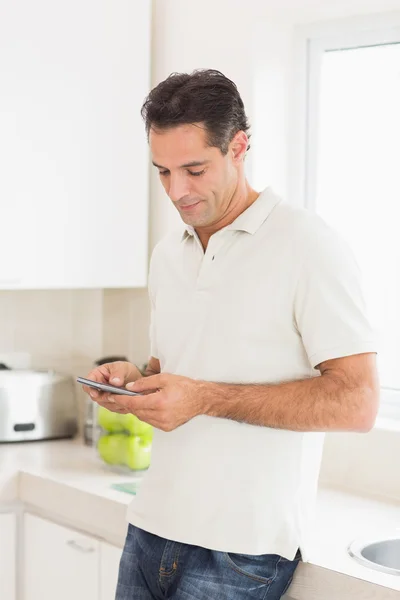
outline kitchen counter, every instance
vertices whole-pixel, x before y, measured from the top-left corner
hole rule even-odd
[[[121,475],[112,471],[99,460],[94,449],[86,446],[79,440],[60,440],[56,441],[0,444],[0,503],[22,502],[29,509],[38,514],[97,536],[119,546],[123,545],[127,527],[126,510],[133,496],[129,494],[112,489],[110,485],[141,478],[128,475]]]
[[[60,523],[99,537],[122,548],[127,526],[126,509],[133,496],[111,489],[111,484],[125,482],[136,478],[112,472],[100,462],[93,449],[83,445],[80,440],[10,444],[0,444],[0,508],[22,502],[29,511]],[[384,534],[400,527],[400,504],[361,496],[334,489],[322,488],[318,494],[316,520],[311,536],[310,562],[299,565],[290,592],[290,597],[302,599],[317,598],[317,593],[309,594],[311,577],[332,589],[332,576],[336,574],[341,592],[340,596],[325,594],[325,598],[348,598],[343,591],[358,579],[360,583],[370,582],[371,595],[359,593],[358,598],[400,599],[400,577],[385,574],[363,567],[347,556],[347,544],[357,537],[365,537],[372,533]]]

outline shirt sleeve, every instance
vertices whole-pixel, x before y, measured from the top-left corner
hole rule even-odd
[[[295,297],[295,323],[300,334],[311,365],[314,368],[322,362],[331,359],[369,352],[377,352],[377,345],[374,332],[367,317],[361,282],[361,273],[351,249],[348,245],[337,233],[326,226],[314,236],[314,240],[309,246],[299,277]]]

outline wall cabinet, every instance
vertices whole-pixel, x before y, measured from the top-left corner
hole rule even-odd
[[[146,286],[147,277],[148,235],[148,177],[149,153],[140,108],[150,88],[150,49],[151,1],[75,0],[60,3],[49,0],[20,0],[17,4],[9,0],[0,20],[0,79],[3,85],[0,100],[0,188],[2,233],[0,237],[0,289],[121,288]]]

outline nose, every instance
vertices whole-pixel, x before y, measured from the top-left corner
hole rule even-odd
[[[187,177],[181,174],[170,174],[168,194],[170,198],[173,202],[177,202],[182,198],[189,195],[189,183]]]

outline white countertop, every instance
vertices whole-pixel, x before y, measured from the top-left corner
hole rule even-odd
[[[347,546],[355,539],[372,539],[376,537],[392,535],[396,531],[400,535],[400,503],[391,502],[383,499],[376,499],[336,489],[320,488],[318,493],[315,522],[311,539],[310,563],[395,590],[400,591],[400,576],[390,575],[364,567],[358,563],[347,554]]]
[[[95,449],[86,446],[79,440],[61,440],[57,441],[0,444],[0,506],[18,501],[33,509],[37,513],[65,524],[100,537],[122,547],[125,537],[127,525],[126,508],[134,496],[112,489],[110,485],[136,479],[131,475],[121,475],[112,471],[98,459]]]
[[[122,547],[126,531],[126,509],[132,498],[130,494],[112,490],[111,484],[124,482],[134,479],[131,475],[123,475],[110,471],[97,457],[94,449],[84,446],[80,440],[7,444],[0,444],[0,507],[22,501],[30,510],[64,524],[97,536]],[[400,503],[373,499],[338,490],[324,488],[319,490],[315,525],[311,538],[310,561],[303,566],[314,565],[379,585],[400,592],[400,578],[362,567],[347,555],[347,546],[354,538],[393,531],[400,527]]]

